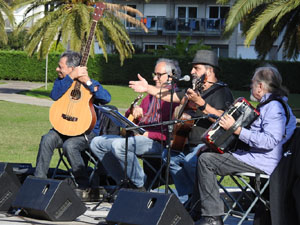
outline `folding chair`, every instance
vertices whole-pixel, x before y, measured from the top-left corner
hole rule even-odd
[[[164,178],[165,174],[166,162],[162,159],[162,155],[160,154],[143,154],[145,155],[138,156],[142,161],[144,170],[147,176],[147,179],[145,185],[146,190],[149,191],[161,186],[162,185],[166,184],[166,182]],[[168,190],[172,193],[173,193],[172,189],[168,185]]]
[[[52,179],[59,178],[65,178],[70,177],[76,186],[75,176],[74,178],[74,176],[71,169],[69,167],[68,163],[65,161],[62,148],[57,148],[59,156],[59,159],[57,164],[53,172],[51,177]],[[58,173],[59,168],[62,162],[67,171],[67,174],[62,174]]]
[[[244,220],[253,220],[254,216],[251,212],[254,207],[258,201],[261,201],[265,207],[269,210],[270,208],[269,201],[264,198],[263,195],[269,185],[269,175],[264,174],[252,173],[237,173],[230,176],[235,183],[241,191],[236,198],[219,183],[220,187],[224,190],[225,194],[231,199],[233,203],[232,205],[225,202],[225,206],[229,208],[223,219],[224,223],[228,217],[232,216],[240,218],[238,225],[242,224]],[[246,208],[241,202],[246,200],[250,200],[250,206],[246,204]],[[250,178],[250,183],[249,181],[246,178]],[[251,181],[254,180],[254,183]],[[264,180],[264,182],[261,181]]]

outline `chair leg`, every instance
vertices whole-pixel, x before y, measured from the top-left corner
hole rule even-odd
[[[147,189],[147,191],[150,191],[155,183],[158,179],[158,178],[164,183],[166,183],[165,179],[163,177],[159,177],[161,176],[161,173],[163,169],[166,165],[166,164],[164,161],[162,164],[159,169],[160,170],[156,170],[145,158],[142,158],[143,162],[155,173],[155,175],[151,183]],[[168,185],[168,189],[172,194],[173,192],[173,191]]]
[[[56,176],[57,178],[57,172],[61,163],[63,163],[69,174],[72,180],[77,187],[79,185],[77,184],[74,176],[71,170],[66,162],[63,157],[63,152],[61,148],[58,148],[59,158],[59,160],[57,164],[56,168],[55,168],[51,178],[54,179],[55,179]]]
[[[265,178],[268,180],[266,182],[261,189],[259,183],[256,183],[254,188],[242,177],[244,176],[248,176],[244,174],[237,174],[235,175],[230,175],[231,179],[234,181],[241,191],[241,194],[236,198],[231,195],[223,186],[219,184],[220,186],[224,191],[227,195],[233,202],[232,206],[231,207],[230,206],[228,211],[225,215],[223,219],[223,223],[230,215],[236,216],[240,216],[241,219],[239,220],[238,225],[240,225],[247,219],[249,219],[249,215],[251,211],[256,204],[259,200],[267,207],[269,208],[268,201],[265,200],[262,196],[262,195],[265,191],[269,185],[269,179]],[[240,200],[245,197],[248,198],[251,202],[250,206],[245,210],[243,208],[240,204]],[[261,175],[258,174],[254,175],[256,176],[256,177]],[[253,177],[253,175],[248,175],[249,177]],[[242,182],[242,185],[238,182]],[[238,207],[237,211],[235,208]],[[252,194],[249,194],[249,190],[250,192]],[[254,196],[251,195],[253,194]]]

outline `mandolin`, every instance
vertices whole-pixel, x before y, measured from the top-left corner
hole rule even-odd
[[[96,114],[93,105],[93,97],[92,93],[77,80],[72,83],[71,86],[63,96],[53,103],[50,109],[49,114],[49,119],[51,123],[55,130],[64,135],[71,136],[76,136],[82,134],[86,132],[90,132],[94,127],[96,122]],[[95,7],[93,15],[93,21],[90,30],[89,36],[81,59],[80,66],[86,66],[89,54],[92,41],[94,36],[95,30],[97,23],[103,14],[105,7],[104,3],[100,2],[95,3]]]
[[[143,96],[143,94],[139,94],[141,95],[137,95],[139,96],[131,103],[130,108],[129,107],[130,113],[128,117],[127,116],[128,120],[129,120],[135,123],[137,123],[136,118],[135,120],[132,114],[132,111],[135,106],[136,106],[138,102]]]
[[[193,102],[189,101],[187,97],[184,97],[180,105],[175,108],[173,116],[173,119],[186,120],[188,120],[183,123],[181,123],[175,124],[173,132],[173,139],[171,143],[171,148],[172,150],[183,151],[184,147],[187,143],[188,135],[190,131],[194,125],[194,120],[189,120],[190,119],[192,118],[195,113],[197,109],[197,107]],[[203,88],[203,84],[205,83],[207,78],[206,74],[205,74],[200,77],[201,78],[193,79],[193,85],[192,89],[197,92],[199,93],[201,92]]]
[[[129,108],[129,111],[130,113],[127,118],[129,118],[127,119],[136,124],[137,124],[138,121],[135,119],[134,118],[133,114],[132,116],[132,111],[135,106],[136,106],[138,102],[143,96],[143,94],[141,94],[137,96],[131,104]],[[126,135],[126,131],[125,129],[121,129],[121,135],[124,136]]]

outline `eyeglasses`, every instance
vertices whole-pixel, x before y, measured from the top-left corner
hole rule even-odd
[[[156,76],[159,78],[164,75],[168,73],[157,73],[153,72],[152,74],[153,78]]]

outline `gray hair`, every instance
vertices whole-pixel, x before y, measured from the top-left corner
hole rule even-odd
[[[68,67],[76,67],[80,65],[81,57],[81,55],[77,52],[72,51],[68,50],[61,54],[60,58],[66,57],[67,59],[66,63]]]
[[[169,75],[173,75],[174,72],[174,76],[175,74],[177,78],[180,78],[181,76],[181,70],[179,66],[179,64],[177,60],[175,60],[164,58],[159,58],[156,63],[156,65],[162,62],[166,63],[165,70],[166,68],[166,73]]]
[[[288,90],[283,86],[282,85],[282,78],[277,68],[273,66],[269,65],[265,65],[267,66],[260,67],[256,69],[254,75],[254,79],[258,82],[260,82],[264,84],[266,89],[271,93],[274,94],[281,96],[288,96]]]

